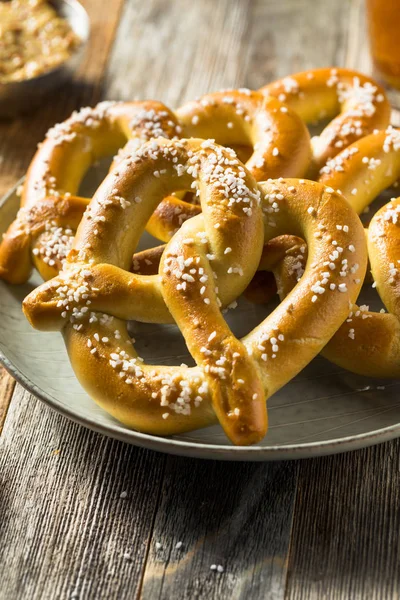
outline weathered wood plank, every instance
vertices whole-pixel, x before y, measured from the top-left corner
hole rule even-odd
[[[167,3],[162,0],[135,1],[127,1],[121,20],[120,30],[114,46],[107,78],[107,93],[109,97],[129,100],[134,96],[138,98],[157,98],[174,107],[187,100],[222,87],[246,86],[256,89],[273,79],[299,70],[343,62],[343,34],[346,30],[346,1],[335,2],[320,0],[317,4],[312,0],[220,0],[205,0],[188,3],[184,0]]]
[[[144,3],[136,0],[127,2],[121,20],[120,30],[114,46],[107,78],[107,92],[111,97],[128,100],[134,96],[141,99],[154,98],[159,99],[173,107],[178,105],[181,101],[212,90],[217,86],[243,84],[246,76],[247,56],[245,45],[249,22],[247,15],[251,8],[251,0],[224,0],[217,2],[210,0],[188,3],[183,0],[167,3],[160,0],[150,0]]]
[[[345,50],[344,55],[344,65],[350,68],[354,68],[366,73],[372,74],[372,63],[369,51],[369,47],[364,0],[351,0],[349,8],[349,24],[344,46]]]
[[[291,600],[307,600],[311,598],[350,598],[377,599],[398,598],[400,594],[400,546],[398,534],[400,523],[400,441],[396,440],[376,447],[339,456],[301,462],[290,559],[287,598]]]
[[[115,441],[85,430],[60,416],[17,386],[0,441],[0,563],[2,567],[0,594],[1,600],[32,598],[43,600],[58,598],[92,598],[97,600],[113,598],[134,598],[137,591],[158,498],[159,482],[163,474],[164,457]],[[126,498],[121,498],[121,492],[126,492]]]
[[[141,599],[148,600],[178,598],[182,600],[197,598],[218,599],[230,598],[234,600],[245,598],[258,599],[282,598],[286,582],[286,559],[290,536],[293,503],[298,465],[294,462],[262,464],[222,463],[172,458],[168,459],[166,475],[161,493],[162,500],[157,515],[143,583]],[[211,565],[222,566],[223,572],[211,569]]]
[[[11,399],[15,384],[15,382],[7,372],[0,366],[0,435],[1,435],[9,404]]]

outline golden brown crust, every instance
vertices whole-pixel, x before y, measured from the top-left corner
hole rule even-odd
[[[309,175],[315,176],[328,159],[333,157],[354,142],[377,129],[383,129],[390,124],[390,105],[383,88],[372,79],[358,72],[341,68],[323,68],[297,73],[266,85],[260,91],[264,94],[276,97],[295,111],[308,124],[327,118],[332,119],[320,135],[312,140],[313,150],[313,163]]]
[[[323,350],[322,354],[336,364],[353,372],[367,376],[400,378],[400,280],[398,275],[400,251],[400,201],[393,199],[374,216],[366,232],[372,276],[378,292],[389,313],[370,311],[368,306],[351,306],[346,320]],[[359,212],[369,205],[379,193],[398,180],[400,176],[400,130],[389,128],[359,140],[323,166],[320,181],[331,188],[340,189],[345,195],[350,204]],[[269,262],[264,260],[261,266],[274,272],[282,298],[288,294],[298,282],[292,263],[288,262],[285,241],[280,238],[274,241],[276,248],[281,249],[281,255],[277,254],[275,262],[271,252]],[[293,241],[287,240],[287,250]],[[367,277],[365,283],[372,284]]]
[[[245,163],[257,181],[281,177],[301,177],[308,171],[309,178],[316,178],[320,168],[325,165],[326,161],[357,140],[377,129],[385,128],[390,123],[390,106],[383,89],[373,79],[357,72],[346,69],[326,68],[298,73],[267,85],[259,91],[265,96],[263,102],[259,93],[244,89],[238,90],[227,90],[206,95],[198,100],[188,103],[176,111],[185,137],[213,138],[222,145],[238,148],[249,148],[253,150]],[[200,209],[181,200],[169,198],[160,205],[148,224],[148,230],[160,240],[168,241],[183,221],[193,216]],[[333,119],[320,135],[313,139],[313,160],[310,165],[309,135],[299,117],[308,123],[329,117]]]
[[[275,98],[268,98],[258,92],[242,89],[240,90],[226,90],[206,95],[177,109],[176,114],[185,137],[194,137],[206,139],[214,139],[219,144],[231,147],[250,146],[254,150],[245,165],[257,181],[264,181],[270,178],[286,177],[302,177],[308,169],[310,158],[310,140],[308,132],[303,122],[297,114]]]
[[[70,196],[76,194],[87,169],[100,158],[114,154],[132,137],[142,141],[158,135],[173,137],[179,133],[179,128],[173,113],[161,103],[153,101],[124,103],[103,102],[92,108],[83,108],[64,122],[55,126],[48,132],[45,140],[39,147],[29,167],[22,192],[21,203],[22,210],[6,234],[0,246],[0,277],[11,283],[23,283],[29,276],[33,263],[45,280],[56,275],[70,248],[75,230],[89,200],[82,199],[77,207],[70,206]],[[60,203],[69,207],[65,214],[69,218],[65,221],[60,213]]]
[[[319,181],[325,185],[341,191],[356,211],[360,214],[381,192],[395,183],[400,178],[400,129],[389,127],[385,130],[378,131],[357,141],[331,160],[321,169]]]
[[[399,239],[399,227],[397,223],[398,200],[393,200],[374,215],[367,232],[368,247],[372,273],[376,288],[390,314],[371,312],[367,306],[353,307],[346,322],[337,333],[324,351],[324,355],[332,361],[357,373],[371,376],[396,378],[400,376],[400,352],[399,295],[397,271],[397,262],[400,255]],[[388,129],[365,137],[352,145],[330,162],[323,168],[320,180],[327,185],[341,189],[352,206],[359,212],[371,203],[379,193],[397,181],[400,176],[400,130],[389,127]]]
[[[209,389],[213,405],[225,430],[235,443],[252,443],[264,436],[266,428],[266,411],[262,386],[256,368],[241,343],[233,337],[220,314],[213,274],[209,262],[212,251],[217,256],[213,267],[218,274],[223,268],[226,281],[228,302],[235,298],[252,275],[258,263],[257,242],[261,253],[263,237],[262,217],[258,190],[254,181],[234,155],[213,144],[199,140],[175,142],[160,139],[143,146],[132,156],[126,157],[106,179],[94,198],[77,232],[74,247],[60,276],[37,290],[25,303],[25,310],[31,320],[44,318],[45,312],[38,298],[47,298],[47,326],[54,325],[54,314],[58,307],[62,326],[67,318],[73,321],[66,328],[79,324],[74,293],[68,291],[72,286],[78,296],[83,295],[87,312],[96,310],[98,301],[108,302],[108,310],[115,312],[116,297],[121,310],[122,295],[113,274],[127,277],[125,308],[140,318],[138,311],[148,312],[148,320],[160,320],[155,308],[157,291],[162,290],[161,302],[167,319],[171,319],[168,307],[175,319],[185,300],[179,295],[194,278],[189,272],[181,276],[168,294],[168,282],[174,279],[182,261],[189,263],[185,253],[195,253],[192,270],[197,269],[199,288],[208,287],[207,295],[198,292],[201,301],[189,294],[187,300],[192,308],[177,318],[188,344],[191,338],[196,348],[198,364],[210,360],[199,351],[205,346],[221,342],[227,363],[225,379],[221,377],[222,366],[210,371],[196,385],[191,383],[191,398],[195,404],[202,401],[201,392],[194,394],[197,389]],[[153,278],[131,275],[122,269],[129,267],[133,249],[149,217],[165,192],[171,192],[178,182],[188,190],[194,182],[205,187],[203,206],[211,230],[204,232],[203,215],[185,224],[172,242],[179,238],[180,253],[175,255],[173,248],[166,248],[164,275]],[[218,247],[226,248],[233,235],[244,240],[232,252],[233,259],[241,262],[248,255],[243,273],[228,274],[223,252]],[[158,408],[170,417],[163,420],[172,422],[176,413],[181,420],[179,393],[184,392],[186,379],[180,384],[174,379],[169,404]],[[141,302],[139,289],[135,292],[132,286],[136,282],[138,288],[154,287],[153,297]],[[133,214],[137,231],[124,228],[121,219],[128,219]],[[230,177],[226,181],[213,163],[214,157]],[[195,326],[192,336],[185,335],[184,322],[188,326]],[[200,329],[193,317],[197,311],[203,322]],[[103,286],[96,282],[103,266]],[[147,201],[138,203],[138,189]],[[214,228],[215,219],[221,219],[221,227]],[[225,187],[236,181],[237,190]],[[161,384],[158,378],[158,398],[160,403]],[[177,260],[178,266],[173,270],[171,261]],[[67,304],[59,302],[67,294]],[[115,349],[114,356],[122,351]],[[164,380],[168,375],[161,371]],[[129,360],[137,359],[131,355]]]
[[[363,277],[367,265],[364,233],[358,218],[342,196],[327,191],[318,183],[295,180],[271,181],[257,187],[255,181],[232,153],[209,141],[193,140],[170,141],[159,139],[144,145],[111,172],[97,191],[79,227],[72,250],[60,275],[31,293],[24,301],[24,312],[34,327],[63,330],[72,364],[81,383],[101,406],[129,426],[145,432],[168,434],[186,431],[214,423],[216,416],[231,440],[237,444],[254,443],[264,435],[267,425],[265,400],[290,379],[318,353],[348,314],[348,303],[355,301],[361,284],[351,270],[343,274],[328,265],[334,261],[338,267],[345,261]],[[284,232],[304,237],[311,249],[305,275],[296,288],[269,317],[240,342],[233,336],[220,312],[220,307],[226,306],[243,291],[256,271],[264,242]],[[201,191],[202,214],[184,223],[166,247],[161,259],[159,274],[147,276],[128,273],[132,255],[149,216],[165,194],[175,189],[193,189],[193,185]],[[147,366],[141,362],[129,340],[124,320],[132,318],[159,322],[176,321],[198,366],[193,369],[182,367]],[[347,223],[350,233],[336,230],[335,222]],[[355,251],[348,250],[351,242],[355,245]],[[147,202],[137,201],[142,195]]]
[[[296,113],[274,98],[267,98],[259,93],[245,89],[216,92],[206,95],[177,109],[176,114],[182,130],[182,136],[188,138],[214,139],[218,144],[241,149],[246,148],[251,149],[246,166],[257,181],[263,181],[270,178],[287,177],[303,177],[309,166],[311,155],[310,138],[306,127]],[[162,202],[147,225],[147,230],[160,240],[168,241],[182,223],[200,211],[198,206],[189,204],[178,198],[169,197]]]

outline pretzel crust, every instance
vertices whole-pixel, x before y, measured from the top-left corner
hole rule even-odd
[[[348,314],[348,302],[354,302],[361,285],[350,271],[343,278],[335,269],[329,273],[324,284],[324,271],[331,260],[333,234],[342,248],[338,261],[345,259],[357,264],[361,279],[366,269],[366,251],[363,229],[356,215],[341,195],[328,192],[318,183],[294,180],[270,181],[257,188],[254,180],[233,154],[213,143],[195,139],[175,141],[159,139],[146,144],[109,174],[96,193],[78,229],[73,248],[59,276],[36,289],[24,301],[24,313],[34,327],[62,330],[73,368],[82,385],[101,406],[129,427],[155,434],[171,434],[196,429],[219,421],[234,444],[251,444],[262,438],[267,426],[265,400],[301,370],[322,348]],[[241,341],[235,338],[219,312],[243,291],[256,270],[264,242],[281,233],[292,233],[304,237],[311,250],[304,277],[296,288],[267,319]],[[135,246],[149,216],[163,196],[177,189],[190,189],[199,186],[203,212],[184,224],[166,247],[157,275],[139,276],[127,272]],[[157,322],[176,321],[198,366],[194,368],[144,365],[137,356],[122,319],[136,319]],[[348,223],[350,233],[336,232],[335,221]],[[184,171],[178,176],[172,160],[176,156]],[[319,222],[327,223],[324,235],[317,235]],[[336,287],[321,294],[321,286],[328,283]],[[221,175],[216,167],[223,164],[228,171]],[[350,238],[356,249],[354,253],[348,250]],[[134,202],[140,193],[147,202]],[[154,177],[154,169],[162,176]]]
[[[44,279],[56,276],[72,244],[73,235],[90,200],[74,196],[88,168],[102,157],[114,155],[131,137],[145,141],[154,135],[176,136],[180,131],[173,113],[164,105],[154,101],[121,103],[104,101],[93,108],[84,108],[50,130],[44,142],[40,144],[28,170],[21,195],[21,210],[5,235],[0,247],[0,277],[11,283],[23,283],[29,278],[33,263]]]
[[[400,208],[400,199],[393,199],[375,214],[366,232],[373,283],[389,313],[370,311],[368,306],[352,305],[346,320],[323,350],[322,354],[331,361],[348,370],[362,375],[386,378],[400,378],[400,308],[399,304]],[[400,176],[400,130],[389,127],[386,131],[381,131],[359,140],[327,163],[322,169],[320,181],[332,189],[340,189],[357,212],[361,212],[385,189],[396,182]],[[296,251],[300,241],[284,235],[265,247],[259,267],[274,272],[281,298],[288,294],[302,274],[307,256],[306,250],[301,253]],[[252,281],[251,290],[253,297],[261,293]],[[273,290],[271,293],[263,299],[267,301]]]
[[[395,378],[400,377],[400,327],[398,259],[400,248],[399,226],[386,218],[388,210],[400,210],[400,202],[397,198],[377,212],[371,222],[368,232],[368,245],[372,271],[379,294],[390,312],[379,313],[370,311],[367,306],[359,306],[353,305],[346,320],[321,352],[324,357],[347,370],[370,377]],[[280,297],[284,298],[296,285],[307,258],[306,246],[303,241],[292,236],[281,236],[266,244],[261,262],[262,268],[274,275]],[[258,289],[251,285],[251,295],[257,294]],[[268,297],[263,297],[264,302],[274,294],[273,288]],[[300,257],[297,252],[303,246],[304,252]]]
[[[389,125],[391,108],[383,88],[372,79],[358,72],[342,68],[323,68],[298,73],[271,83],[260,89],[261,93],[278,98],[297,113],[307,123],[311,124],[327,118],[332,119],[319,136],[312,139],[313,153],[313,163],[309,173],[313,178],[327,161],[354,142],[377,129],[384,129]]]
[[[259,93],[243,88],[239,90],[226,90],[206,95],[177,109],[175,113],[182,131],[182,136],[188,138],[214,139],[218,144],[234,148],[249,147],[252,151],[245,165],[258,182],[271,178],[286,177],[302,177],[308,169],[311,157],[310,138],[307,128],[298,115],[275,98],[267,98]],[[147,225],[147,230],[154,236],[163,241],[168,241],[184,221],[200,212],[200,207],[189,203],[178,198],[168,197],[158,207]]]
[[[357,373],[370,376],[396,378],[400,377],[400,340],[398,270],[400,253],[399,240],[399,227],[397,216],[400,209],[398,200],[393,200],[376,213],[369,226],[367,236],[370,263],[375,286],[389,313],[378,313],[370,310],[366,307],[353,307],[346,322],[339,330],[325,350],[325,356],[337,364]],[[362,212],[381,192],[395,183],[400,177],[400,130],[390,127],[384,131],[379,131],[356,142],[330,162],[322,170],[320,181],[340,189],[357,212]]]

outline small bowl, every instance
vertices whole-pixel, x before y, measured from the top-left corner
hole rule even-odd
[[[20,113],[24,113],[38,105],[45,95],[54,90],[69,78],[77,69],[81,63],[87,47],[90,33],[90,22],[88,14],[78,0],[51,0],[50,4],[54,7],[57,13],[68,21],[72,29],[81,40],[80,44],[66,61],[54,68],[36,77],[20,81],[5,83],[0,83],[0,118],[10,118]]]

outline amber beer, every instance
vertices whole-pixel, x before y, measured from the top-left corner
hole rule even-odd
[[[400,0],[367,0],[367,15],[370,41],[370,45],[374,68],[378,77],[390,86],[400,90]]]

